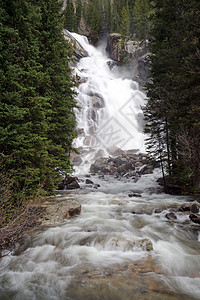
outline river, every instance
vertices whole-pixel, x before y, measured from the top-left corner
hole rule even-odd
[[[107,154],[109,147],[114,145],[124,149],[134,148],[144,152],[144,141],[145,137],[141,129],[141,105],[145,104],[145,94],[139,90],[138,84],[129,79],[121,78],[106,64],[109,60],[102,49],[96,49],[87,43],[86,38],[75,35],[89,53],[89,57],[82,59],[78,65],[76,72],[86,79],[80,86],[78,91],[79,95],[77,100],[82,108],[77,111],[78,128],[84,128],[84,133],[76,141],[78,147],[82,148],[83,163],[76,169],[80,181],[81,189],[74,191],[66,191],[57,195],[56,200],[73,199],[79,202],[82,207],[81,215],[40,232],[35,233],[28,243],[25,251],[18,256],[10,255],[0,260],[0,300],[28,300],[93,300],[97,299],[116,300],[134,300],[138,299],[167,300],[178,300],[199,299],[200,291],[200,227],[191,222],[187,214],[176,212],[177,220],[168,220],[165,216],[169,209],[176,209],[184,203],[189,205],[194,199],[188,197],[167,195],[159,191],[157,179],[160,175],[160,171],[156,169],[153,174],[145,174],[136,182],[130,178],[117,178],[107,175],[103,177],[98,175],[92,175],[90,179],[101,186],[96,189],[89,185],[85,185],[86,173],[91,162],[100,150]],[[103,101],[103,106],[99,105],[94,114],[90,100]],[[113,132],[108,134],[109,140],[105,133],[117,126],[117,137]],[[135,197],[129,197],[129,193],[134,193]],[[161,208],[159,214],[154,211]]]

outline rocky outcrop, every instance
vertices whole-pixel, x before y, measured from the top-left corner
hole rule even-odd
[[[109,54],[111,58],[119,64],[121,64],[121,56],[120,58],[121,50],[121,43],[120,45],[121,39],[121,34],[117,33],[113,33],[109,35],[107,41],[107,45],[106,50]]]
[[[80,188],[80,186],[78,182],[78,178],[77,177],[67,176],[67,177],[63,179],[58,188],[60,190],[71,190]]]
[[[83,48],[77,40],[65,29],[64,28],[63,33],[65,40],[66,40],[71,44],[72,44],[74,52],[74,55],[75,61],[79,61],[81,58],[89,56],[88,55],[88,54]]]
[[[127,177],[131,177],[137,181],[137,180],[141,175],[145,174],[149,174],[153,172],[154,167],[158,166],[151,161],[149,161],[147,155],[142,153],[138,154],[133,153],[130,149],[130,151],[124,151],[120,149],[115,149],[117,154],[118,153],[122,153],[118,155],[111,157],[112,156],[99,158],[91,165],[90,172],[93,173],[97,173],[103,175],[107,174],[110,175],[122,176]]]
[[[48,201],[47,200],[46,204],[40,205],[45,209],[45,213],[40,217],[39,221],[42,225],[49,226],[61,223],[66,219],[68,219],[80,214],[81,212],[81,205],[76,201],[71,199],[67,199],[59,201],[59,198],[53,198]]]
[[[117,62],[118,65],[124,65],[127,67],[130,78],[138,82],[143,86],[148,82],[150,82],[149,75],[150,64],[148,48],[147,47],[146,42],[142,41],[130,40],[126,40],[123,48],[122,43],[121,35],[118,33],[113,33],[108,36],[107,45],[106,49],[111,58],[112,59]]]

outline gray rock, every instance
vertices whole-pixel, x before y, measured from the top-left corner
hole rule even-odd
[[[86,184],[94,184],[92,180],[88,179],[86,179]]]
[[[106,49],[112,59],[119,65],[123,65],[125,60],[125,64],[129,71],[130,76],[133,80],[139,82],[143,86],[148,82],[150,82],[149,76],[150,64],[150,54],[148,51],[146,43],[143,41],[140,42],[135,40],[125,40],[125,59],[124,56],[124,52],[122,56],[121,35],[117,33],[113,33],[108,36],[107,43],[107,47]],[[123,56],[123,61],[121,60]]]
[[[141,248],[146,251],[152,251],[153,249],[153,245],[152,243],[149,239],[145,238],[147,239],[143,239],[137,242],[136,245],[137,246]]]
[[[141,194],[135,193],[127,195],[130,197],[142,197]]]
[[[162,208],[158,208],[154,210],[155,211],[153,212],[158,214],[162,212],[164,210]]]
[[[174,220],[178,218],[176,217],[175,213],[171,212],[169,214],[168,212],[165,216],[166,218],[170,220]]]
[[[200,215],[198,214],[190,214],[189,217],[191,220],[193,222],[197,224],[200,224]]]
[[[87,57],[88,55],[88,54],[83,48],[77,40],[76,42],[76,39],[70,34],[68,30],[64,29],[62,33],[63,33],[65,40],[66,40],[70,43],[72,44],[74,51],[74,55],[77,60],[77,61],[84,57]]]

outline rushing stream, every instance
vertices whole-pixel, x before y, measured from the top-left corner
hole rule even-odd
[[[0,261],[0,300],[93,300],[97,299],[116,300],[150,300],[179,300],[199,299],[200,295],[200,227],[191,222],[188,215],[180,212],[176,213],[177,219],[169,221],[165,216],[169,209],[179,207],[184,203],[190,203],[195,200],[188,197],[167,195],[159,191],[156,179],[160,176],[158,169],[152,174],[143,175],[136,183],[131,179],[124,178],[118,179],[108,175],[104,176],[92,175],[90,179],[101,186],[97,189],[85,184],[86,175],[79,175],[81,189],[74,191],[65,191],[56,197],[56,202],[73,199],[79,202],[82,207],[81,215],[40,232],[36,233],[28,243],[25,251],[17,256],[12,255],[6,256]],[[93,156],[101,149],[106,154],[110,146],[116,145],[125,149],[133,148],[144,151],[144,136],[141,131],[139,117],[141,113],[140,105],[144,105],[144,94],[138,90],[137,83],[127,79],[121,79],[113,74],[106,63],[109,59],[100,51],[87,44],[83,37],[76,36],[89,53],[89,57],[81,60],[76,71],[88,79],[79,87],[79,101],[83,109],[77,112],[79,128],[84,128],[84,134],[76,140],[78,146],[86,150],[86,159],[91,162]],[[105,103],[94,111],[96,115],[90,118],[92,114],[91,97],[96,97]],[[113,134],[109,136],[109,142],[104,135],[109,129],[104,126],[109,123],[112,129],[117,124],[118,128],[115,143]],[[125,115],[130,108],[131,119],[135,116],[135,121],[125,120]],[[80,166],[79,173],[89,164],[85,163]],[[163,208],[157,214],[154,209]],[[135,197],[129,197],[129,193],[134,193]],[[106,69],[102,68],[101,61]],[[112,105],[114,98],[116,102]]]

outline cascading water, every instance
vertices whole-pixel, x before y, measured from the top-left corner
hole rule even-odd
[[[76,141],[75,146],[81,150],[82,154],[86,154],[84,160],[90,161],[94,159],[97,152],[103,155],[108,155],[110,146],[116,146],[124,150],[133,149],[137,149],[141,152],[145,152],[144,141],[145,137],[142,131],[142,127],[143,115],[141,107],[145,105],[145,94],[139,90],[138,83],[129,79],[123,79],[116,75],[115,68],[111,67],[113,63],[105,54],[102,47],[97,49],[89,44],[87,38],[74,33],[70,33],[88,53],[88,57],[82,58],[75,69],[75,73],[83,82],[79,85],[77,101],[80,107],[76,112],[79,131],[81,134]]]
[[[158,184],[156,180],[160,175],[157,170],[152,174],[144,175],[136,182],[130,179],[124,179],[119,180],[108,175],[100,179],[98,175],[91,177],[94,182],[100,184],[98,190],[84,184],[85,179],[84,175],[80,176],[82,189],[75,191],[69,191],[57,196],[54,201],[66,201],[73,198],[82,205],[82,212],[80,216],[37,233],[29,242],[25,251],[18,256],[10,255],[0,260],[0,300],[94,300],[98,299],[115,300],[186,300],[199,299],[200,291],[200,233],[199,226],[192,223],[187,214],[177,211],[175,220],[168,220],[165,216],[169,209],[175,209],[183,203],[189,204],[194,200],[187,197],[167,195],[163,193],[157,193]],[[92,63],[88,57],[81,61],[84,66],[83,74],[87,75],[87,83],[80,86],[82,101],[85,105],[84,109],[79,112],[79,127],[84,128],[86,137],[91,135],[90,127],[95,126],[94,137],[102,125],[112,117],[121,123],[124,116],[118,112],[120,105],[116,94],[116,106],[114,115],[111,114],[111,104],[105,99],[110,87],[105,91],[107,80],[101,82],[103,90],[88,79],[96,77],[96,71],[105,79],[105,74],[97,68],[90,76],[88,62]],[[91,119],[87,120],[88,112],[92,106],[87,104],[94,95],[106,103],[98,113],[98,117],[93,124]],[[131,145],[136,148],[143,149],[143,136],[138,129],[138,122],[134,127],[128,119],[125,128],[134,133]],[[113,81],[119,82],[114,87],[118,91],[125,89],[126,84],[130,87],[131,82],[110,75]],[[92,53],[98,53],[107,68],[104,54],[84,42],[86,49],[92,57]],[[139,104],[141,104],[145,96],[136,89],[139,99],[134,112],[136,117],[140,112]],[[86,143],[80,137],[78,141],[83,147]],[[136,193],[136,197],[130,198],[129,193]],[[91,96],[87,94],[91,83]],[[117,145],[129,148],[129,144]],[[100,147],[105,143],[103,136]],[[107,69],[106,74],[112,74]],[[83,67],[78,65],[77,70]],[[106,143],[104,151],[108,148]],[[120,84],[125,84],[121,89]],[[133,95],[130,90],[128,95]],[[119,98],[123,98],[121,92]],[[79,37],[81,41],[84,37]],[[157,214],[154,209],[158,209]]]

